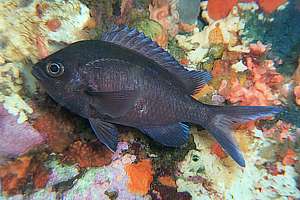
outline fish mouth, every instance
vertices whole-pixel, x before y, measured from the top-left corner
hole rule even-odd
[[[32,68],[31,74],[37,79],[40,80],[44,79],[43,78],[43,73],[39,66],[34,65]]]

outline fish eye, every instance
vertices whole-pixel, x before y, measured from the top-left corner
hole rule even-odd
[[[64,66],[60,63],[48,63],[46,68],[47,70],[47,72],[50,76],[55,77],[61,76],[64,72]]]

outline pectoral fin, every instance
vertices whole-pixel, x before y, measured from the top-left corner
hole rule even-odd
[[[133,90],[110,91],[109,92],[95,91],[91,89],[87,89],[89,90],[86,90],[86,94],[87,94],[91,97],[92,101],[91,103],[94,108],[96,108],[99,113],[108,115],[114,118],[115,117],[119,117],[123,115],[131,109],[132,109],[135,104],[138,95],[137,91]]]
[[[89,119],[91,126],[97,138],[101,143],[105,144],[108,148],[114,152],[115,150],[116,152],[118,141],[118,132],[117,128],[113,124],[99,120],[100,119]]]
[[[184,144],[188,141],[189,135],[189,128],[186,124],[180,123],[175,123],[177,124],[172,124],[163,126],[159,126],[139,127],[141,131],[156,141],[166,146],[173,147],[178,147]]]

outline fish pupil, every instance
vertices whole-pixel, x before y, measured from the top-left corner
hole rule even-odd
[[[50,69],[52,73],[58,73],[59,71],[59,67],[60,69],[59,65],[58,65],[54,63],[55,64],[51,64],[50,67]]]

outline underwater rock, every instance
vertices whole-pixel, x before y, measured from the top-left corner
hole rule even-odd
[[[233,163],[230,159],[226,158],[221,159],[217,156],[211,153],[211,145],[214,144],[214,140],[204,131],[198,133],[192,129],[192,131],[196,145],[196,150],[191,150],[186,156],[185,160],[178,164],[180,172],[176,181],[178,187],[178,191],[186,191],[190,193],[194,199],[204,198],[211,199],[246,199],[269,199],[276,196],[299,198],[300,192],[296,186],[296,182],[293,178],[296,174],[293,168],[288,165],[286,169],[279,166],[279,170],[283,169],[285,173],[272,176],[260,163],[264,162],[258,153],[265,147],[269,145],[269,141],[262,136],[260,139],[252,139],[249,135],[238,133],[235,134],[239,143],[246,140],[248,144],[244,144],[240,147],[244,153],[246,161],[246,167],[242,169]],[[274,183],[274,190],[270,189]]]
[[[53,112],[44,113],[40,113],[42,114],[33,122],[33,127],[43,135],[46,139],[49,146],[51,150],[52,151],[56,153],[62,153],[72,142],[70,135],[74,130],[74,125],[73,125],[71,120],[65,117],[61,112],[57,113]]]
[[[175,38],[170,38],[170,40],[168,42],[168,53],[169,51],[171,55],[178,60],[186,59],[187,62],[184,63],[190,62],[189,61],[186,57],[185,51],[180,47],[179,47],[178,43]]]
[[[48,186],[53,186],[62,182],[65,182],[71,179],[79,174],[79,169],[74,165],[65,165],[61,164],[58,160],[52,159],[46,163],[46,166],[51,173],[50,172],[49,179],[47,185]]]
[[[235,70],[237,72],[243,72],[247,70],[248,69],[246,65],[244,65],[242,61],[240,61],[236,63],[231,66],[231,68]]]
[[[222,44],[224,43],[224,39],[223,36],[222,31],[218,25],[216,25],[216,27],[209,32],[208,39],[210,44]]]
[[[223,44],[219,44],[213,43],[210,48],[208,54],[208,56],[214,59],[221,59],[224,51],[224,47]]]
[[[0,167],[0,173],[2,189],[4,194],[7,195],[15,194],[20,192],[21,187],[23,187],[26,183],[26,178],[31,162],[32,157],[24,156],[19,158],[16,161],[12,162]]]
[[[238,103],[241,105],[277,105],[281,104],[278,98],[279,94],[280,87],[284,80],[283,76],[277,72],[274,66],[274,62],[271,60],[265,60],[260,63],[256,61],[256,58],[250,55],[245,54],[243,59],[247,68],[247,72],[251,72],[247,79],[243,79],[241,75],[240,78],[237,73],[233,71],[226,72],[228,73],[229,80],[222,80],[222,81],[219,87],[219,93],[232,103]],[[217,73],[215,69],[213,71],[213,75],[218,76],[224,76],[224,72],[223,74]]]
[[[216,21],[209,21],[208,25],[204,27],[202,31],[196,28],[192,35],[188,36],[184,35],[177,35],[176,38],[180,47],[186,50],[190,60],[193,65],[198,65],[207,61],[207,57],[206,53],[212,46],[217,45],[224,46],[224,45],[228,46],[228,49],[235,49],[239,50],[242,48],[239,42],[239,34],[244,28],[244,22],[237,14],[238,11],[235,8],[229,15],[229,16],[224,19]],[[208,11],[203,11],[204,14]]]
[[[34,129],[28,123],[18,124],[17,122],[17,118],[8,113],[0,104],[0,114],[1,118],[0,123],[0,164],[1,162],[1,157],[14,157],[24,153],[36,146],[44,142],[44,138]]]
[[[43,188],[47,185],[49,178],[50,173],[49,172],[41,163],[35,163],[30,166],[32,175],[33,183],[35,189],[39,189]]]
[[[172,187],[164,186],[155,186],[151,194],[152,199],[157,200],[191,200],[192,198],[190,194],[186,192],[177,192],[176,188]]]
[[[273,176],[270,174],[265,175],[263,179],[260,180],[256,187],[258,189],[263,191],[259,193],[258,192],[256,197],[260,199],[266,199],[275,198],[279,196],[296,199],[300,198],[300,192],[297,188],[297,184],[295,178],[297,175],[294,168],[290,166],[281,167],[279,163],[279,170],[283,169],[284,173],[276,176]]]
[[[176,6],[179,14],[179,18],[180,22],[182,22],[186,24],[194,24],[197,22],[200,11],[200,4],[201,0],[191,0],[187,1],[183,0],[179,0]]]
[[[94,167],[102,167],[102,166],[110,164],[112,160],[112,152],[105,146],[96,142],[94,145],[81,142],[82,141],[75,141],[74,143],[70,145],[68,149],[64,152],[64,156],[63,161],[65,162],[69,162],[73,164],[77,163],[81,168]]]
[[[289,142],[294,142],[296,136],[294,131],[290,131],[295,128],[290,124],[281,120],[278,120],[275,125],[271,127],[262,127],[263,132],[263,136],[273,140],[281,143],[282,144]],[[286,151],[287,150],[278,150],[280,153],[280,155]],[[279,157],[283,157],[283,154],[282,156]]]
[[[291,149],[288,149],[286,153],[285,154],[284,159],[283,157],[282,164],[285,165],[292,165],[296,163],[297,163],[297,156],[295,152]]]
[[[49,172],[38,159],[39,158],[35,157],[25,155],[20,157],[13,161],[8,162],[4,165],[0,166],[0,177],[3,194],[6,195],[18,194],[25,190],[39,189],[45,187],[48,181],[49,176]]]
[[[298,1],[293,0],[288,2],[284,9],[277,12],[272,13],[270,16],[266,16],[259,20],[260,15],[256,12],[246,12],[243,16],[246,22],[245,29],[242,33],[243,38],[251,42],[261,41],[265,44],[271,44],[272,46],[271,52],[273,56],[278,57],[283,60],[283,63],[277,66],[276,67],[280,72],[287,75],[291,75],[295,71],[297,64],[296,65],[300,51],[300,27],[298,26],[300,18],[300,13],[298,8],[297,10]],[[264,1],[266,4],[271,3],[279,1]],[[287,27],[292,27],[289,29],[285,28]]]
[[[169,176],[160,176],[159,178],[158,176],[158,181],[163,185],[165,186],[172,187],[176,188],[177,187],[176,184],[175,180],[171,177]]]
[[[88,199],[95,200],[100,198],[98,197],[103,197],[103,199],[109,199],[110,194],[115,194],[112,196],[116,196],[120,199],[133,200],[140,200],[145,199],[141,196],[136,194],[129,193],[127,188],[128,176],[126,175],[125,166],[135,161],[135,156],[126,154],[121,157],[116,158],[110,165],[99,168],[93,168],[89,169],[85,172],[81,178],[76,181],[71,189],[63,193],[64,199],[70,200],[73,199]]]
[[[223,159],[227,157],[228,156],[224,151],[220,145],[221,144],[219,144],[216,142],[212,144],[211,147],[211,153],[216,155],[217,156],[221,159]]]
[[[193,32],[193,31],[197,26],[194,24],[190,25],[192,24],[188,24],[180,22],[178,25],[178,27],[180,31],[189,33]]]
[[[85,24],[90,18],[89,9],[77,0],[70,0],[67,4],[62,1],[41,1],[37,0],[31,1],[24,6],[21,6],[23,0],[0,1],[0,39],[6,39],[7,46],[0,48],[0,54],[6,59],[12,61],[21,61],[25,59],[29,59],[33,62],[36,62],[39,55],[39,46],[37,43],[43,41],[45,45],[45,48],[52,52],[56,51],[57,47],[50,44],[49,41],[71,43],[86,38],[87,34],[83,30]]]
[[[1,60],[0,79],[1,86],[0,91],[0,101],[11,114],[19,116],[18,123],[22,123],[28,119],[27,115],[33,112],[32,108],[23,100],[27,97],[22,96],[25,94],[24,86],[28,87],[28,91],[32,93],[35,89],[34,78],[30,75],[30,71],[25,64],[20,64],[30,61],[35,62],[40,58],[42,58],[55,51],[59,48],[55,43],[69,43],[86,38],[86,34],[82,30],[85,23],[90,18],[88,8],[78,1],[70,1],[67,5],[60,1],[43,2],[38,0],[32,1],[28,1],[25,5],[23,0],[11,1],[0,1],[0,56]]]
[[[153,40],[157,42],[157,44],[164,48],[167,46],[168,42],[168,35],[167,33],[159,23],[153,20],[145,19],[137,22],[133,25],[135,28],[141,32],[142,32],[147,36]]]
[[[22,80],[20,69],[23,68],[23,65],[19,63],[9,63],[2,65],[0,68],[0,81],[1,85],[0,90],[0,103],[3,103],[3,107],[11,114],[18,117],[17,123],[22,123],[28,119],[27,114],[31,114],[33,111],[31,107],[25,102],[22,96],[22,92],[23,78]]]
[[[57,192],[52,191],[52,188],[44,188],[46,189],[42,189],[32,194],[27,198],[30,200],[38,200],[42,199],[44,200],[48,199],[46,200],[52,200],[60,198],[58,197],[60,196],[55,193]],[[14,196],[12,198],[16,200],[18,200],[18,197]],[[23,198],[22,196],[20,200],[24,199]]]

